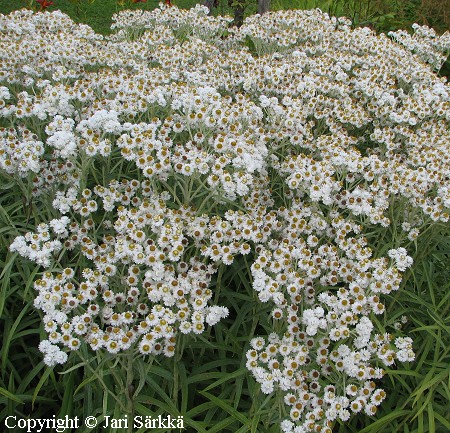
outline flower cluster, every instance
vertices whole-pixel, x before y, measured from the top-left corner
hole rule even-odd
[[[387,295],[400,288],[403,274],[413,263],[408,251],[429,225],[450,220],[450,160],[449,153],[450,87],[410,51],[424,53],[403,34],[377,35],[368,28],[352,29],[348,20],[332,18],[318,10],[269,13],[248,18],[240,29],[228,28],[230,18],[210,17],[201,5],[187,11],[163,5],[151,12],[127,11],[115,15],[112,35],[103,37],[59,12],[33,14],[25,9],[0,18],[0,171],[12,181],[29,187],[30,198],[49,204],[49,219],[13,241],[10,249],[46,268],[34,284],[36,294],[35,307],[41,310],[47,338],[39,347],[48,366],[67,361],[67,353],[86,345],[93,350],[174,356],[180,334],[198,335],[228,316],[228,308],[214,303],[221,293],[215,275],[244,255],[249,263],[248,276],[260,303],[270,303],[274,332],[251,340],[246,365],[265,394],[280,390],[289,414],[281,425],[284,432],[330,432],[334,423],[361,411],[373,416],[386,394],[376,383],[383,375],[383,368],[415,359],[411,339],[401,335],[401,324],[382,325]],[[447,39],[417,27],[416,35],[433,40],[433,67],[448,48]]]
[[[427,26],[421,26],[414,23],[412,27],[414,31],[413,36],[403,30],[399,30],[395,32],[389,32],[389,35],[396,41],[412,52],[418,55],[422,61],[430,64],[434,69],[438,71],[446,60],[450,52],[450,32],[448,31],[442,35],[438,36],[435,31]]]

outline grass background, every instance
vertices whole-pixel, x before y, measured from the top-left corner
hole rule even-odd
[[[32,229],[40,222],[50,219],[43,204],[28,197],[26,190],[20,190],[9,176],[0,173],[0,333],[2,343],[0,353],[0,424],[8,416],[50,418],[54,415],[84,418],[94,414],[101,423],[102,413],[121,418],[121,405],[129,403],[130,392],[124,379],[131,374],[135,395],[133,411],[138,415],[184,415],[186,432],[279,433],[279,420],[284,410],[279,395],[264,396],[245,368],[245,354],[250,336],[270,330],[266,310],[257,302],[249,281],[248,266],[244,257],[234,263],[232,272],[217,276],[216,291],[220,293],[219,304],[229,306],[231,315],[202,337],[184,337],[175,359],[158,359],[151,363],[140,363],[130,368],[130,358],[125,355],[110,357],[81,352],[73,355],[64,367],[46,368],[37,347],[40,340],[40,316],[33,306],[33,281],[41,269],[7,250],[16,235]],[[402,290],[389,297],[386,320],[394,322],[404,314],[410,319],[403,332],[413,337],[418,361],[388,371],[381,384],[389,395],[374,419],[359,415],[346,424],[336,426],[335,431],[341,433],[448,433],[450,429],[450,233],[448,224],[434,227],[414,255],[416,265],[407,273]],[[75,19],[89,24],[98,32],[107,33],[112,15],[117,9],[115,0],[99,0],[78,10],[69,0],[55,0],[56,5]],[[6,13],[26,5],[26,1],[0,0],[0,13]],[[149,0],[134,8],[152,9],[158,2]],[[195,1],[176,2],[179,6],[190,7]],[[284,6],[274,2],[275,8]]]
[[[415,22],[432,26],[441,34],[450,29],[450,0],[271,0],[271,10],[294,9],[310,9],[319,8],[335,16],[346,16],[352,19],[355,25],[370,26],[380,32],[402,29],[411,30],[411,25]],[[53,0],[54,5],[47,7],[49,11],[59,9],[69,15],[72,19],[89,25],[97,32],[105,35],[111,33],[110,27],[112,22],[111,18],[113,14],[124,9],[136,9],[151,10],[157,7],[161,0],[148,0],[144,3],[133,3],[129,0],[123,0],[125,6],[118,6],[118,0]],[[30,0],[0,0],[0,13],[7,14],[13,11],[30,5]],[[233,15],[233,10],[228,5],[228,0],[219,0],[218,6],[213,13],[217,15]],[[203,1],[193,0],[171,0],[174,4],[181,8],[190,8]],[[257,0],[238,0],[246,3],[245,15],[257,13]],[[441,69],[440,76],[450,77],[450,63],[448,59]]]
[[[271,0],[271,10],[288,9],[309,9],[320,8],[332,15],[344,15],[349,17],[357,24],[370,25],[378,30],[387,31],[402,28],[410,28],[411,24],[415,22],[432,26],[440,32],[448,30],[450,23],[450,6],[448,0]],[[133,4],[130,0],[122,0],[126,3],[123,7],[119,6],[117,0],[53,0],[54,5],[48,7],[49,11],[59,9],[68,14],[74,19],[89,25],[96,31],[103,34],[110,33],[111,18],[112,14],[122,9],[138,9],[151,10],[158,6],[161,0],[148,0],[144,3]],[[0,13],[7,14],[30,4],[30,0],[0,0]],[[214,14],[232,14],[232,10],[228,5],[227,0],[219,0],[218,7],[214,10]],[[181,8],[190,8],[203,1],[193,0],[172,0],[174,4]],[[257,12],[257,0],[241,0],[246,6],[246,16]]]

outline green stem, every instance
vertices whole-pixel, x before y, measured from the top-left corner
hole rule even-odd
[[[178,364],[180,360],[179,358],[179,354],[177,353],[176,354],[174,358],[173,381],[173,386],[172,397],[175,407],[179,406],[178,405],[178,395],[179,381],[179,377]],[[177,345],[175,350],[178,352],[178,345]]]
[[[89,169],[89,162],[90,157],[84,152],[81,152],[81,172],[80,187],[80,191],[82,191],[86,188],[87,182],[87,177]]]
[[[103,379],[102,375],[104,374],[100,375],[97,370],[92,367],[84,356],[80,353],[78,353],[78,354],[83,362],[85,363],[85,367],[87,367],[91,373],[91,374],[95,376],[98,381],[107,395],[109,394],[117,403],[124,411],[125,409],[121,400],[116,396],[114,392],[112,392]]]
[[[133,363],[133,352],[129,351],[127,355],[127,371],[126,369],[127,377],[126,397],[127,399],[127,415],[129,415],[129,419],[132,420],[134,415],[134,404],[133,400],[134,392],[133,378],[134,380]],[[128,424],[128,433],[132,433],[133,429],[133,423],[131,420]]]

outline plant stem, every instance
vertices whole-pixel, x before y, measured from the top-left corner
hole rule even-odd
[[[134,405],[133,398],[135,389],[133,383],[134,376],[133,365],[133,352],[129,351],[127,355],[127,364],[126,373],[127,377],[126,381],[127,387],[126,386],[127,409],[127,415],[129,415],[129,419],[131,420],[128,424],[128,433],[132,433],[133,429],[133,423],[132,421],[134,413]]]

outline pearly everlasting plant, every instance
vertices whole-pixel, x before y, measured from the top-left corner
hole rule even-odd
[[[153,11],[122,12],[115,16],[112,36],[102,37],[59,12],[34,14],[24,10],[0,17],[0,168],[17,183],[29,185],[32,199],[50,202],[54,217],[12,241],[9,249],[45,268],[35,283],[35,307],[42,311],[46,338],[39,347],[48,366],[66,362],[68,353],[84,346],[114,354],[125,350],[144,356],[174,356],[180,334],[199,335],[228,316],[228,307],[216,304],[215,279],[219,270],[225,273],[239,256],[249,258],[248,277],[259,303],[271,306],[274,331],[251,339],[245,365],[266,394],[281,391],[287,415],[281,426],[283,432],[330,432],[336,420],[347,421],[353,412],[373,415],[387,394],[377,384],[385,367],[414,360],[413,342],[397,328],[383,329],[379,319],[385,312],[387,296],[401,287],[404,272],[414,264],[410,252],[428,227],[450,219],[449,154],[450,87],[410,51],[423,52],[404,34],[378,35],[366,28],[352,29],[348,20],[331,18],[318,10],[277,12],[248,18],[240,29],[228,28],[229,18],[211,18],[203,6],[186,11],[161,5]],[[447,48],[445,37],[433,44],[431,64],[434,68]],[[422,39],[435,37],[422,32]]]

